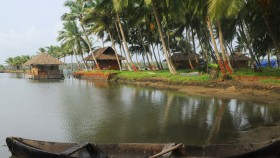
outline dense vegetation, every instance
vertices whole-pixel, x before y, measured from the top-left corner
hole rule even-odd
[[[140,56],[147,67],[151,70],[156,70],[164,68],[158,56],[164,56],[166,60],[166,64],[168,69],[171,74],[176,74],[178,70],[176,70],[170,57],[174,52],[189,53],[196,53],[202,55],[205,61],[218,64],[223,74],[232,73],[232,69],[229,60],[229,54],[236,52],[248,52],[253,62],[260,65],[260,57],[273,55],[277,57],[279,62],[280,44],[280,17],[278,16],[280,12],[280,1],[274,0],[166,0],[66,0],[65,7],[69,8],[69,12],[62,15],[63,29],[59,31],[57,40],[62,42],[60,46],[49,46],[47,51],[57,58],[61,58],[67,56],[72,55],[76,56],[77,63],[79,67],[88,69],[88,65],[83,59],[85,54],[92,53],[94,46],[93,37],[97,37],[104,42],[111,42],[113,49],[119,49],[126,60],[123,65],[119,65],[120,69],[124,67],[128,69],[137,71],[141,67],[137,64]],[[95,62],[97,68],[99,66],[93,55]]]

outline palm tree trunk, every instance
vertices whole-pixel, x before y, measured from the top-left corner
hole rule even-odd
[[[269,68],[273,68],[271,67],[270,56],[270,51],[269,48],[267,52],[268,60],[268,64]]]
[[[138,53],[135,53],[136,57],[137,67],[138,65],[138,70],[142,70],[141,69],[138,58]]]
[[[157,50],[160,63],[161,67],[161,69],[164,69],[162,63],[160,59],[160,52],[158,44],[157,45]]]
[[[154,57],[156,61],[157,66],[159,70],[161,69],[156,56],[153,45],[151,44],[150,44],[152,48],[152,52]]]
[[[146,57],[149,69],[149,70],[153,70],[152,66],[151,65],[150,61],[147,54],[145,54],[145,58]]]
[[[236,61],[233,56],[234,56],[234,50],[232,45],[232,41],[229,45],[228,43],[227,46],[230,52],[231,56],[231,61],[233,62],[230,62],[232,66],[233,64],[234,66],[234,67],[238,68],[238,66],[236,62]],[[230,59],[228,60],[230,61]]]
[[[84,59],[84,55],[83,57],[84,52],[83,51],[81,55],[84,66],[86,69],[87,71],[88,69],[88,67],[85,60]]]
[[[115,21],[115,25],[118,35],[118,37],[120,41],[120,46],[122,47],[124,54],[127,66],[130,71],[132,71],[132,69],[130,65],[129,64],[128,60],[126,59],[128,59],[123,46],[122,43],[121,37],[120,33],[119,28],[116,22]]]
[[[122,71],[121,65],[119,60],[117,52],[115,46],[115,42],[112,35],[110,30],[108,30],[109,37],[112,43],[112,46],[114,50],[117,61],[118,62],[119,70]]]
[[[152,1],[152,5],[153,11],[155,16],[158,29],[158,30],[161,40],[164,52],[165,58],[166,56],[166,61],[170,72],[171,74],[175,74],[177,73],[175,68],[170,57],[169,58],[168,52],[166,48],[166,46],[164,38],[162,31],[161,26],[159,19],[159,17],[156,7],[155,1],[153,0]]]
[[[73,63],[73,54],[71,54],[71,70],[73,71],[74,70]]]
[[[196,63],[198,64],[198,60],[196,54],[196,49],[195,40],[194,35],[195,37],[194,33],[193,28],[191,28],[192,38],[193,48],[194,50]]]
[[[224,47],[225,53],[228,63],[228,65],[232,71],[233,72],[234,71],[231,64],[230,60],[230,56],[227,50],[226,43],[224,40]]]
[[[280,57],[278,55],[277,58],[277,63],[278,67],[276,68],[280,68]]]
[[[221,59],[220,55],[218,51],[217,45],[215,40],[212,28],[211,22],[209,17],[207,17],[206,22],[207,22],[207,26],[210,34],[212,43],[214,48],[214,51],[216,55],[220,69],[221,69],[223,76],[227,74],[226,73],[223,63],[223,61]]]
[[[143,53],[141,54],[143,59],[144,69],[148,68],[147,67],[144,54]]]
[[[79,62],[75,49],[73,49],[74,55],[76,59],[77,63],[78,69],[81,70],[80,62]]]
[[[184,53],[190,55],[189,52],[186,51],[186,50],[180,42],[179,43],[179,44],[182,49]],[[188,62],[191,69],[193,70],[194,68],[191,61],[189,57],[188,58]]]
[[[217,23],[219,35],[220,47],[222,54],[223,59],[226,70],[231,74],[233,73],[232,69],[230,67],[228,62],[229,62],[226,56],[225,48],[224,45],[224,41],[222,31],[221,24],[219,20],[217,20]]]
[[[129,68],[127,69],[131,71],[131,69],[127,61],[126,54],[124,48],[123,49],[122,44],[119,44],[119,47],[122,57],[124,53],[124,55],[125,61],[124,59],[125,65]],[[122,66],[123,68],[123,65]]]
[[[209,36],[203,28],[202,32],[204,36],[205,39],[206,37],[206,43],[205,44],[206,48],[210,53],[212,60],[213,58],[214,63],[218,64],[217,57],[215,56],[215,52],[213,50],[213,48],[212,48],[210,43],[211,37],[209,37]],[[199,39],[201,39],[200,37]],[[201,41],[200,43],[202,43]],[[199,34],[198,35],[199,37]]]
[[[148,52],[148,57],[149,55],[152,65],[152,69],[155,70],[156,70],[156,69],[152,56],[150,52]]]
[[[94,61],[95,61],[96,67],[99,71],[100,68],[99,65],[93,53],[91,45],[88,37],[84,27],[82,23],[81,26],[84,33],[84,35],[86,40],[85,40],[87,44],[90,51],[90,55],[91,53]]]
[[[142,46],[143,46],[145,52],[143,52],[147,55],[147,54],[150,55],[146,48],[145,43],[144,45],[144,40],[142,36],[142,34],[139,26],[138,28],[140,37]],[[150,69],[154,70],[154,66],[152,62],[152,68],[149,61],[149,57],[147,56],[147,57],[149,64]]]
[[[104,42],[105,44],[104,40],[104,36],[102,36],[101,40],[102,38],[102,47],[104,47]]]
[[[131,57],[130,51],[129,51],[126,39],[124,33],[120,20],[119,14],[117,12],[116,14],[118,23],[121,34],[125,47],[128,57],[129,61],[130,62],[132,67],[134,71],[137,71],[137,69],[135,65],[133,63]]]
[[[254,60],[260,69],[260,64],[258,60],[257,59],[257,58],[253,52],[253,51],[250,44],[252,42],[249,42],[246,34],[245,31],[244,27],[245,27],[247,26],[243,26],[243,23],[241,19],[240,21],[240,26],[241,30],[240,28],[240,33],[245,42],[246,46],[249,51],[249,53],[251,57],[251,64],[252,62],[253,64]]]

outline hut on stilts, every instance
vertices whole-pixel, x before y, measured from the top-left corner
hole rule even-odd
[[[27,78],[34,79],[62,79],[64,78],[63,74],[59,69],[59,65],[61,65],[64,63],[59,60],[51,56],[50,54],[46,53],[41,53],[32,58],[23,65],[30,66],[30,71],[27,72]]]

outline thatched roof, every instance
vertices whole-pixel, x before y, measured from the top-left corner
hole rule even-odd
[[[246,56],[246,55],[241,52],[235,52],[230,59],[232,60],[232,58],[235,60],[250,60],[252,59]]]
[[[50,54],[46,53],[41,53],[37,55],[36,56],[25,63],[23,64],[26,65],[60,65],[64,63],[59,60],[51,56]]]
[[[110,47],[102,47],[104,48],[100,48],[95,50],[94,51],[93,53],[97,61],[98,60],[117,60],[116,57],[114,50]],[[90,55],[85,58],[86,61],[93,61],[93,58],[91,53]],[[119,60],[123,60],[126,59],[122,56],[118,54],[118,55]]]

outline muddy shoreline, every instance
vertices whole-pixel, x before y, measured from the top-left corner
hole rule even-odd
[[[151,87],[159,89],[170,89],[191,95],[201,96],[218,97],[228,99],[236,99],[250,101],[254,101],[261,102],[265,104],[271,104],[280,106],[280,86],[271,84],[262,84],[255,82],[229,81],[213,81],[205,83],[192,82],[190,83],[172,83],[167,81],[156,79],[151,79],[133,80],[133,81],[122,79],[116,78],[110,80],[112,81],[124,84],[130,84],[134,85]]]

